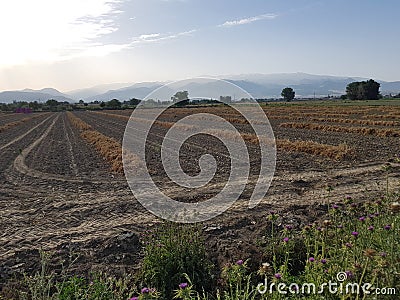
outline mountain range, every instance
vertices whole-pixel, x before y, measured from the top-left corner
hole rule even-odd
[[[345,77],[321,75],[315,75],[303,73],[282,73],[280,74],[251,74],[216,76],[209,78],[219,78],[234,84],[246,91],[256,98],[279,98],[282,89],[288,86],[293,88],[296,93],[296,97],[322,97],[330,95],[336,96],[344,94],[347,84],[354,81],[366,80],[366,78],[354,77]],[[0,93],[0,103],[9,103],[15,101],[33,101],[44,102],[51,98],[60,101],[76,102],[81,99],[87,102],[96,100],[101,101],[108,101],[115,98],[122,101],[134,98],[143,99],[150,93],[168,82],[144,82],[142,83],[117,83],[100,85],[90,88],[75,90],[63,93],[53,88],[46,88],[38,90],[27,89],[16,91],[5,91]],[[211,80],[206,80],[198,83],[183,83],[179,86],[179,90],[188,90],[190,94],[203,93],[205,97],[219,98],[220,95],[228,95],[229,91],[227,91],[225,86]],[[400,81],[388,82],[376,80],[381,83],[381,93],[384,95],[389,93],[394,94],[400,93]],[[165,95],[167,101],[176,91],[165,89],[167,95]],[[203,91],[207,91],[205,95]]]

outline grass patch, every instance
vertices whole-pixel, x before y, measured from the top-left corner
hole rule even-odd
[[[258,246],[264,248],[265,258],[257,270],[250,270],[246,262],[240,259],[225,266],[219,276],[215,278],[211,264],[208,260],[202,232],[200,227],[167,223],[156,229],[143,232],[144,256],[139,273],[126,275],[122,278],[117,278],[103,274],[91,275],[87,278],[76,276],[57,276],[47,268],[46,256],[42,256],[42,269],[34,275],[26,275],[19,281],[8,284],[0,294],[0,299],[128,299],[241,300],[274,299],[397,299],[400,292],[400,232],[399,228],[400,210],[400,193],[386,193],[381,198],[372,197],[366,201],[358,201],[348,196],[340,202],[326,204],[326,218],[311,224],[304,224],[295,229],[289,224],[283,224],[279,212],[265,213],[269,223],[265,230],[264,243]],[[326,285],[330,282],[342,285],[343,291],[331,292]],[[278,293],[279,285],[287,294]],[[366,283],[370,284],[366,290],[362,288]],[[378,291],[386,294],[377,296]]]

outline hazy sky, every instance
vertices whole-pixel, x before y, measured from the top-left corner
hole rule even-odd
[[[0,0],[0,90],[52,87],[65,91],[106,83],[156,81],[182,79],[192,76],[252,73],[277,73],[304,72],[316,74],[358,76],[393,81],[400,80],[400,28],[397,22],[400,9],[400,1],[394,0],[202,0]]]

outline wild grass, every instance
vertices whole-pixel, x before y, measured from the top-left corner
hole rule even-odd
[[[305,223],[298,225],[287,223],[279,211],[265,211],[266,224],[260,242],[255,242],[264,254],[263,260],[257,262],[260,268],[250,269],[248,263],[251,257],[240,257],[221,268],[219,272],[213,272],[213,267],[207,257],[207,249],[204,242],[204,234],[199,226],[191,226],[168,223],[144,232],[141,239],[143,246],[143,258],[139,272],[118,278],[105,274],[92,274],[88,277],[76,276],[58,276],[47,267],[46,260],[42,258],[42,269],[38,272],[11,283],[0,293],[4,299],[30,299],[34,300],[67,299],[142,299],[227,300],[289,299],[326,299],[330,300],[349,299],[397,299],[400,292],[400,222],[400,194],[397,190],[382,192],[381,198],[365,194],[362,201],[348,196],[327,205],[325,216],[319,220],[309,224]],[[332,289],[329,285],[336,284],[336,289]],[[391,168],[384,168],[389,173]]]

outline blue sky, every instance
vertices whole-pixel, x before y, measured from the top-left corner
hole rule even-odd
[[[399,68],[400,64],[400,27],[396,24],[400,7],[400,2],[393,0],[338,0],[332,1],[290,0],[80,0],[3,0],[0,5],[0,35],[2,39],[0,50],[0,90],[52,87],[65,91],[106,83],[174,80],[195,76],[252,73],[280,73],[303,72],[315,74],[357,76],[392,81],[400,80]]]

